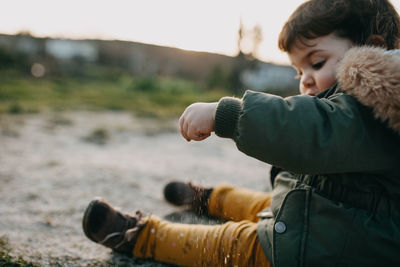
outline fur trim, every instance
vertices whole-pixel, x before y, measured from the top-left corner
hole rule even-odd
[[[394,51],[387,51],[381,48],[371,47],[357,47],[349,50],[343,59],[339,64],[337,72],[337,78],[340,86],[349,94],[354,96],[364,105],[372,108],[376,117],[383,121],[387,121],[388,125],[400,134],[400,55]]]

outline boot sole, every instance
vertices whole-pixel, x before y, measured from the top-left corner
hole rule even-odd
[[[96,198],[90,202],[85,211],[84,214],[82,222],[82,227],[85,234],[90,240],[97,243],[97,241],[91,237],[89,230],[89,215],[92,211],[93,207],[100,202],[101,198]]]
[[[182,206],[189,205],[192,203],[194,196],[195,195],[193,190],[189,185],[188,183],[176,181],[175,181],[168,183],[164,188],[164,197],[167,201],[167,202],[176,206]]]

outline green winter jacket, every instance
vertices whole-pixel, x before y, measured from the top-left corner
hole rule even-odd
[[[218,104],[215,121],[215,131],[218,136],[234,139],[239,151],[284,170],[279,172],[274,180],[271,207],[262,214],[263,218],[258,225],[258,237],[265,253],[273,266],[400,266],[400,56],[376,48],[364,47],[351,49],[342,60],[338,69],[338,84],[315,97],[304,95],[285,98],[263,93],[247,91],[242,99],[222,98]]]

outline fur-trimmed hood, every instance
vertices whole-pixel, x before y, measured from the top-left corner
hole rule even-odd
[[[349,50],[338,66],[337,77],[339,84],[347,93],[354,96],[364,105],[372,108],[376,117],[383,121],[387,121],[388,125],[400,134],[400,50],[385,50],[381,48],[371,47],[356,47]]]

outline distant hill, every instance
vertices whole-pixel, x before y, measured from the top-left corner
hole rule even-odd
[[[208,80],[217,71],[228,75],[239,69],[239,78],[248,89],[263,90],[274,88],[279,91],[288,91],[293,90],[297,83],[293,78],[295,74],[291,67],[254,60],[250,62],[238,61],[238,57],[231,57],[223,55],[203,52],[197,52],[134,42],[114,40],[80,40],[45,38],[39,38],[28,35],[10,35],[0,34],[0,52],[7,54],[17,53],[28,56],[30,64],[39,63],[48,69],[48,74],[54,72],[60,64],[70,64],[79,63],[98,64],[110,67],[122,68],[133,75],[147,76],[152,75],[175,76],[198,80]],[[75,67],[71,67],[76,71],[78,71]]]

